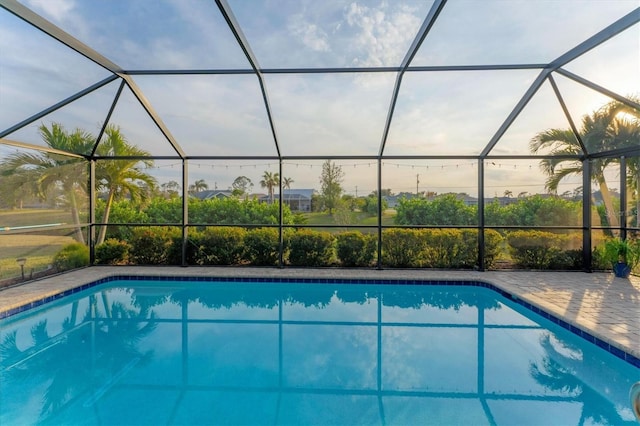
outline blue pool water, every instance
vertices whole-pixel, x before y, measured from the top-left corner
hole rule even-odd
[[[640,379],[639,369],[487,288],[466,286],[325,284],[157,281],[112,281],[0,321],[0,425],[45,424],[217,424],[284,425],[288,424],[445,425],[522,425],[635,424],[628,397],[631,386]]]

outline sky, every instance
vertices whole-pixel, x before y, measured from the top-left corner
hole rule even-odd
[[[350,0],[228,0],[261,69],[335,67],[380,67],[400,65],[431,6],[432,1]],[[25,5],[126,70],[251,69],[248,62],[213,1],[189,0],[88,1],[72,0],[20,0]],[[410,64],[415,66],[452,65],[542,64],[554,59],[639,6],[639,0],[449,0]],[[506,71],[405,72],[384,148],[385,155],[478,155],[538,75],[540,70],[510,70]],[[262,74],[282,156],[378,155],[396,79],[396,72],[373,73],[291,74]],[[133,76],[135,82],[188,156],[277,156],[258,78],[252,74],[207,75]],[[6,12],[0,10],[0,132],[75,93],[112,75],[108,72]],[[565,66],[567,70],[622,95],[640,95],[640,23]],[[477,193],[477,166],[475,159],[397,160],[383,160],[383,187],[399,192],[431,191]],[[553,89],[547,81],[492,150],[494,155],[529,155],[528,141],[543,129],[569,127]],[[6,137],[41,146],[36,126],[53,122],[98,133],[120,84],[118,79],[63,108]],[[176,155],[131,91],[125,88],[109,122],[119,126],[129,141],[155,155]],[[487,161],[486,194],[542,192],[545,178],[538,170],[538,161]],[[238,175],[250,177],[257,191],[263,171],[277,171],[277,161],[191,161],[189,181],[205,179],[211,188],[227,189]],[[554,78],[575,122],[611,99],[556,73]],[[345,172],[344,187],[350,193],[369,193],[377,187],[377,164],[370,160],[347,160],[339,162]],[[285,160],[283,175],[294,178],[293,188],[318,188],[321,160]],[[151,172],[161,180],[181,180],[177,161],[165,160]],[[568,191],[581,183],[578,177],[566,184]],[[0,146],[0,156],[12,151]]]

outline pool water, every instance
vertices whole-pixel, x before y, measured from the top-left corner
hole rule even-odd
[[[467,286],[327,284],[156,281],[112,281],[0,321],[0,425],[45,424],[217,424],[284,425],[288,424],[447,425],[521,425],[636,424],[628,397],[631,386],[640,379],[639,369],[486,288]]]

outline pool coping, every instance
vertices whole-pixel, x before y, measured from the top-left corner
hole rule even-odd
[[[578,272],[501,272],[341,269],[297,269],[210,267],[195,268],[169,267],[89,267],[0,290],[0,320],[94,286],[121,279],[166,281],[175,280],[242,282],[280,282],[373,284],[398,285],[463,285],[484,287],[497,292],[510,300],[609,352],[640,369],[640,333],[640,298],[640,277],[633,277],[626,283],[612,280],[612,274],[589,274]],[[574,318],[569,311],[562,312],[562,305],[557,294],[554,301],[553,281],[558,282],[563,292],[574,285],[587,286],[586,294],[593,293],[597,295],[598,286],[628,286],[631,296],[621,299],[626,305],[619,310],[612,307],[613,317],[606,311],[607,319],[604,323],[579,312]],[[615,330],[630,330],[623,339]]]

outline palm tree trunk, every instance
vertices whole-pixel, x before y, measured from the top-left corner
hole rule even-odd
[[[111,189],[108,196],[102,221],[104,224],[108,223],[110,212],[115,195],[114,189]],[[96,245],[102,244],[106,238],[107,225],[102,225],[98,237],[96,241]]]
[[[79,243],[85,244],[85,240],[80,224],[79,211],[78,213],[77,203],[73,187],[68,191],[71,207],[71,213],[73,222],[76,227],[75,234],[75,238]]]
[[[597,181],[598,182],[600,190],[607,215],[609,226],[614,227],[619,227],[619,219],[616,211],[614,208],[611,195],[607,185],[603,177]]]
[[[636,226],[640,228],[640,169],[639,167],[636,185]]]

